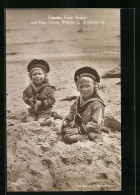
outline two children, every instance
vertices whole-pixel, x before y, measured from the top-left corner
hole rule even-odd
[[[80,96],[76,99],[72,106],[71,106],[69,114],[63,119],[60,134],[62,134],[64,142],[69,144],[74,143],[82,139],[84,135],[88,136],[89,140],[93,141],[99,134],[103,126],[105,105],[104,105],[103,101],[97,93],[97,89],[100,78],[96,70],[95,70],[90,67],[84,67],[79,69],[75,73],[74,80],[77,86],[77,90],[80,92]],[[25,122],[29,122],[37,120],[42,126],[51,124],[54,119],[52,113],[52,109],[55,102],[54,93],[54,87],[49,84],[48,79],[48,73],[50,70],[49,64],[43,60],[38,60],[34,59],[29,63],[27,67],[29,74],[29,76],[32,82],[23,92],[23,101],[31,107],[28,109],[29,113],[27,117]],[[75,128],[69,128],[73,122]]]

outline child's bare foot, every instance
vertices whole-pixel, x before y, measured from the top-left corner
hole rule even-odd
[[[51,117],[47,119],[46,118],[42,118],[38,119],[38,123],[39,122],[41,126],[49,126],[52,122],[53,124],[54,119]]]

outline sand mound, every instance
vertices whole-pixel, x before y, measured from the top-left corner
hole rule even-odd
[[[102,133],[96,142],[91,142],[88,140],[84,140],[71,145],[67,145],[61,141],[61,136],[57,135],[56,131],[60,126],[60,120],[56,120],[52,126],[48,127],[42,127],[37,123],[39,122],[23,123],[19,121],[14,125],[9,126],[7,134],[7,139],[8,157],[7,162],[8,191],[72,191],[70,190],[79,191],[92,191],[105,190],[109,191],[116,190],[120,190],[121,176],[121,169],[120,171],[121,163],[121,140],[119,132]]]

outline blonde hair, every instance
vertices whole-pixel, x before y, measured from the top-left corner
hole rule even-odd
[[[31,81],[32,79],[32,74],[34,70],[42,70],[43,74],[44,72],[45,77],[45,81],[48,82],[49,82],[49,79],[46,77],[48,77],[48,73],[45,73],[47,72],[43,69],[39,67],[34,67],[36,68],[32,68],[29,73],[29,77]]]
[[[94,85],[94,91],[97,92],[99,87],[99,86],[98,82],[94,81],[92,78],[84,76],[85,77],[80,77],[77,82],[76,84],[78,89],[78,86],[79,84],[84,82],[85,81],[92,81]]]

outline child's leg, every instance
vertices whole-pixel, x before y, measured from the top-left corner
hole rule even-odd
[[[70,135],[66,134],[63,139],[65,143],[72,144],[72,143],[76,143],[78,141],[82,141],[84,139],[83,135],[78,134],[74,135]]]
[[[27,122],[29,122],[36,121],[35,117],[29,116],[28,115],[24,121]]]
[[[90,132],[88,133],[88,137],[90,141],[94,141],[95,139],[99,138],[99,134],[98,133]]]
[[[48,126],[53,122],[53,118],[51,117],[49,118],[45,119],[47,118],[39,118],[38,121],[41,126]]]
[[[78,142],[77,141],[77,135],[71,135],[71,136],[67,134],[66,134],[63,139],[65,143],[69,144],[74,143]]]
[[[41,126],[49,126],[53,121],[53,119],[51,117],[51,113],[52,112],[48,113],[42,111],[38,116],[38,122],[39,122]]]
[[[37,119],[37,115],[35,113],[31,112],[30,111],[28,108],[29,112],[29,113],[24,120],[24,122],[30,122],[38,120]]]
[[[44,125],[46,118],[40,118],[37,120],[41,126],[45,126]]]

